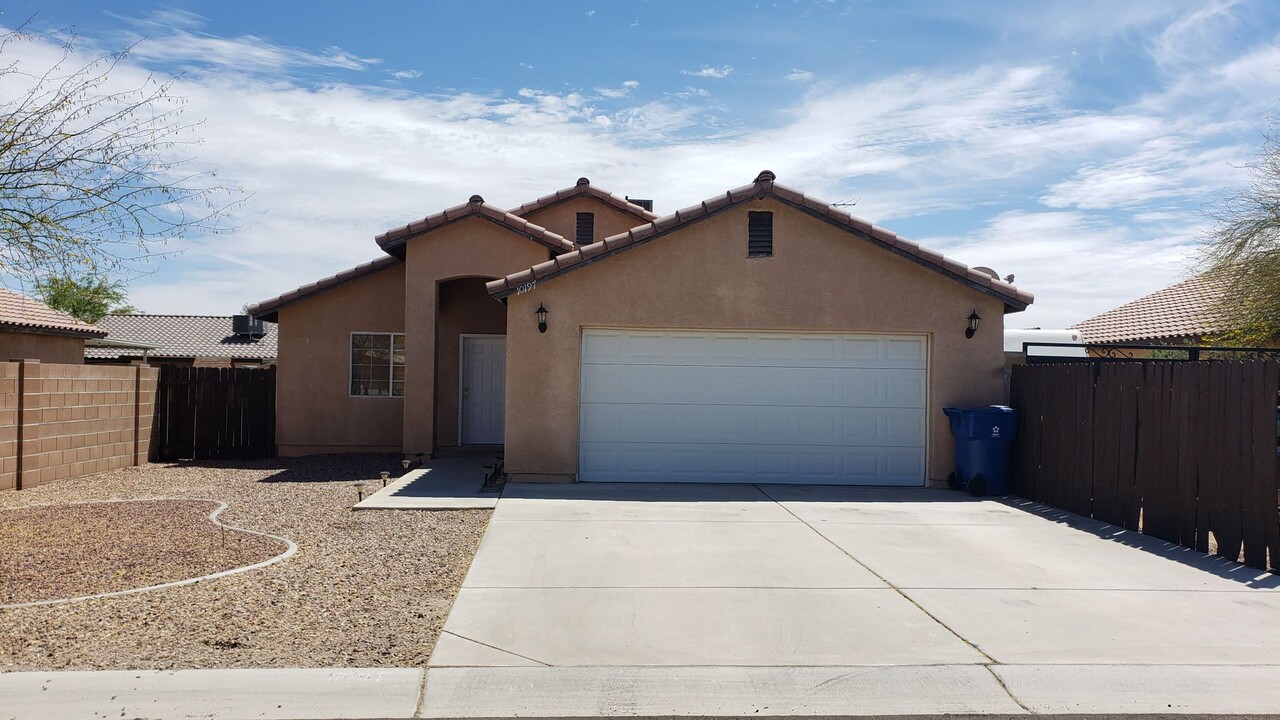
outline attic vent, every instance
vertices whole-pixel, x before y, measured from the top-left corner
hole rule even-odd
[[[239,336],[257,337],[261,337],[265,335],[265,331],[263,321],[248,315],[234,315],[232,333]]]
[[[653,212],[653,199],[644,199],[634,198],[627,196],[626,201],[632,204],[640,207],[649,212]]]
[[[579,212],[576,216],[576,243],[579,245],[591,244],[594,240],[594,213],[586,212]]]
[[[748,212],[748,257],[771,257],[773,246],[773,212]]]

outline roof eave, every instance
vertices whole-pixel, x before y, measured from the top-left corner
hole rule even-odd
[[[19,323],[13,323],[0,321],[0,330],[33,334],[85,338],[83,339],[107,337],[108,332],[100,329],[85,329],[57,328],[38,326]]]

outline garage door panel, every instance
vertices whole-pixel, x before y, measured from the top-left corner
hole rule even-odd
[[[644,331],[590,330],[583,337],[582,364],[726,365],[733,366],[802,365],[808,367],[894,367],[924,369],[927,359],[927,345],[924,337],[819,334],[706,332],[692,331]]]
[[[926,427],[925,417],[927,344],[925,337],[706,331],[587,331],[583,334],[580,479],[602,481],[802,483],[920,485],[924,483]]]
[[[686,405],[592,404],[582,406],[583,440],[615,443],[636,442],[683,444],[761,443],[765,444],[878,446],[923,448],[925,444],[924,422],[918,411],[895,409],[872,411],[862,408]]]
[[[593,444],[583,448],[581,471],[584,477],[600,482],[703,482],[780,484],[801,483],[824,484],[866,484],[919,486],[924,472],[920,454],[886,456],[875,448],[852,448],[835,446],[799,448],[780,445],[742,445],[722,446],[712,449],[696,446],[675,447],[664,444]]]
[[[926,389],[923,371],[906,369],[741,367],[703,366],[608,365],[595,364],[582,366],[583,403],[612,402],[758,405],[763,404],[921,408],[924,404]]]

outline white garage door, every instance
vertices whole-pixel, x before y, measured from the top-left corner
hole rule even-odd
[[[707,482],[923,485],[925,480],[925,417],[927,342],[923,336],[895,335],[585,330],[582,344],[579,479],[586,481],[653,482]]]

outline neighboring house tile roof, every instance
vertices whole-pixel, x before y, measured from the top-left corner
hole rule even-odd
[[[405,243],[410,239],[470,217],[476,217],[492,222],[546,246],[553,252],[560,253],[572,251],[574,247],[573,243],[559,235],[495,206],[484,202],[481,196],[473,195],[467,203],[449,208],[402,227],[388,231],[377,236],[376,241],[381,248],[389,254],[403,259]]]
[[[87,338],[104,337],[106,332],[55,309],[38,300],[4,288],[0,288],[0,329],[12,331],[67,335]]]
[[[1087,343],[1130,343],[1181,338],[1197,338],[1230,330],[1229,324],[1223,319],[1216,307],[1229,287],[1230,279],[1229,275],[1206,273],[1175,284],[1076,324],[1074,328],[1079,330]]]
[[[265,335],[259,337],[241,336],[232,332],[232,316],[151,315],[135,314],[131,315],[110,315],[101,319],[95,326],[108,332],[111,339],[139,341],[159,347],[146,353],[153,358],[189,358],[276,359],[278,326],[264,323]],[[143,350],[106,347],[86,348],[85,358],[104,359],[142,356]]]
[[[592,186],[588,178],[583,177],[578,179],[574,186],[537,199],[510,210],[511,214],[522,217],[539,210],[582,196],[590,197],[634,216],[641,221],[650,222],[658,218],[657,215],[623,198],[618,197],[602,189]]]
[[[246,312],[256,318],[276,322],[278,318],[278,311],[285,306],[314,294],[401,263],[401,259],[390,256],[385,256],[300,287],[273,298],[248,306]]]
[[[799,192],[775,183],[775,174],[766,170],[759,174],[754,183],[730,191],[696,205],[562,255],[528,269],[488,283],[486,287],[493,296],[502,298],[515,293],[520,286],[533,282],[542,282],[614,255],[749,201],[768,197],[845,230],[862,239],[1004,302],[1007,312],[1024,310],[1033,300],[1032,294],[944,256],[886,230],[834,208],[827,202],[808,197]]]

